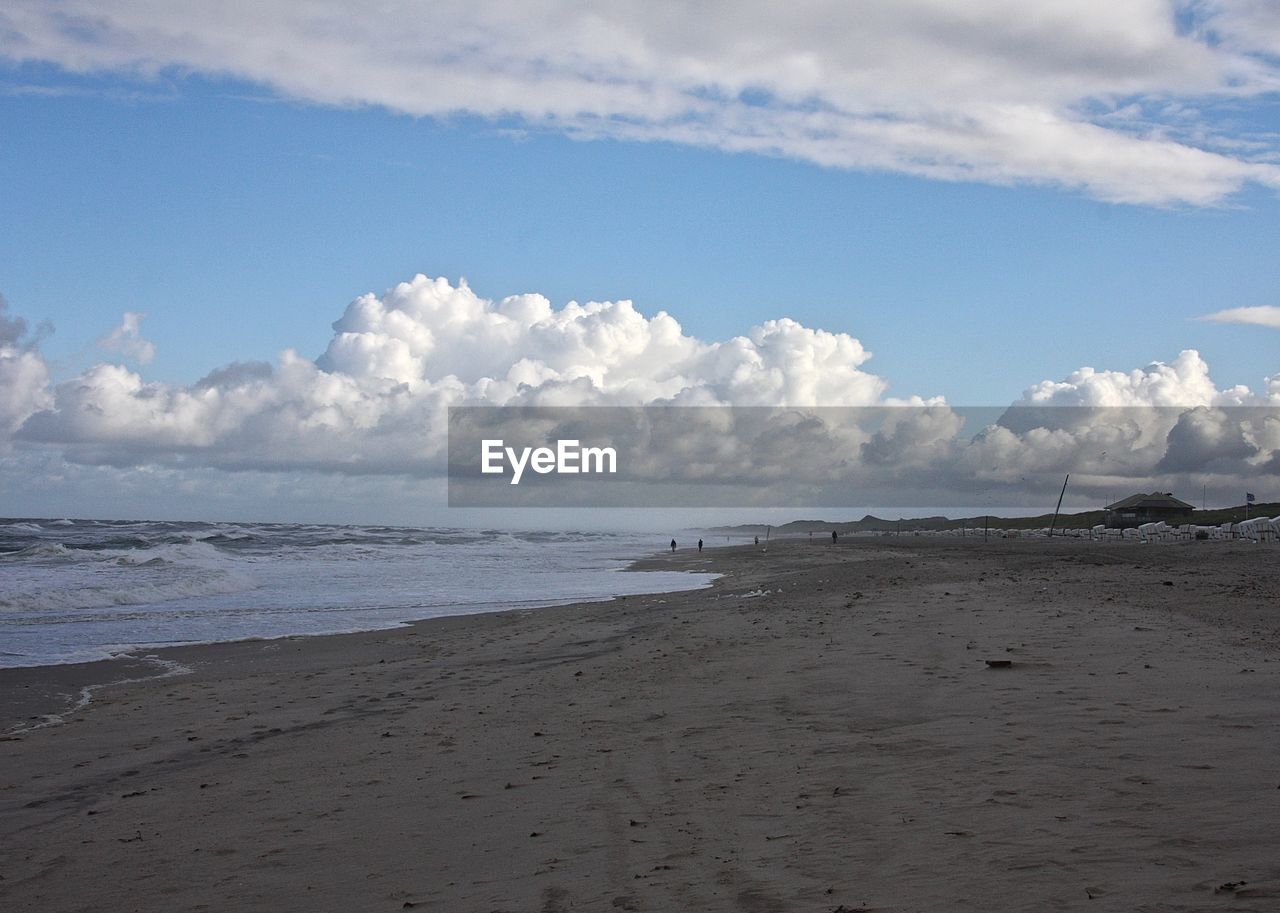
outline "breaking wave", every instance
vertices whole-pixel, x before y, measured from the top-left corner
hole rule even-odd
[[[357,526],[19,519],[0,522],[0,666],[37,665],[107,657],[135,647],[376,629],[430,617],[609,598],[618,595],[686,588],[710,582],[712,576],[668,572],[616,573],[633,559],[660,549],[663,543],[644,536],[594,533]]]

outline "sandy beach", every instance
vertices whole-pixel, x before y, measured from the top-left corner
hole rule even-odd
[[[709,590],[434,621],[376,633],[167,649],[148,659],[0,672],[0,907],[8,911],[393,911],[815,911],[1280,910],[1280,595],[1274,546],[1229,542],[1140,545],[1063,541],[900,538],[789,542],[663,555],[645,566],[719,571],[725,576]],[[87,706],[67,712],[85,688],[97,685]],[[167,670],[181,675],[106,685]]]

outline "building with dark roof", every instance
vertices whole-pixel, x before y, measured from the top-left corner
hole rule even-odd
[[[1189,519],[1194,510],[1193,505],[1187,503],[1166,492],[1154,492],[1149,494],[1139,493],[1107,506],[1108,515],[1106,525],[1112,528],[1132,528],[1147,523],[1163,521],[1172,525]]]

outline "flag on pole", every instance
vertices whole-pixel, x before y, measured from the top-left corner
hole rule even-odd
[[[1254,503],[1256,500],[1254,493],[1250,493],[1246,492],[1246,503]]]

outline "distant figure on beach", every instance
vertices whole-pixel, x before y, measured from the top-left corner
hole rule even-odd
[[[671,552],[672,550],[673,554],[677,547],[677,542],[673,537],[670,544]]]
[[[757,534],[754,538],[754,543],[757,547],[759,544],[759,538]]]
[[[836,530],[832,530],[831,536],[833,544],[836,544],[838,540],[838,533]]]
[[[703,547],[703,540],[700,538],[698,541],[697,546],[699,553],[702,551]]]

